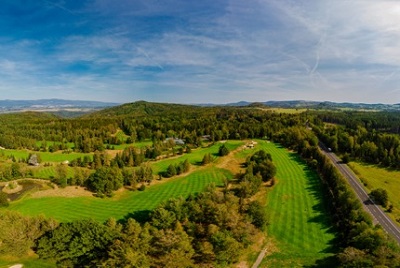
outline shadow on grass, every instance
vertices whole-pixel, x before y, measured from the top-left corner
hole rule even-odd
[[[327,268],[340,267],[338,261],[338,259],[334,256],[329,256],[331,257],[322,258],[324,259],[317,260],[315,264],[311,265],[304,266],[304,267],[309,268]]]
[[[125,217],[117,222],[122,223],[120,224],[125,223],[131,218],[142,224],[143,224],[149,221],[150,219],[150,215],[151,211],[149,210],[139,210],[141,211],[136,211],[132,213],[127,214]]]
[[[302,167],[304,172],[307,179],[307,186],[306,188],[307,192],[313,196],[317,202],[312,208],[314,213],[317,215],[309,219],[308,222],[313,223],[317,223],[321,225],[321,229],[324,229],[328,233],[332,234],[336,237],[328,242],[328,247],[320,251],[320,253],[332,253],[334,254],[338,252],[340,242],[337,237],[337,232],[334,227],[333,219],[330,215],[329,202],[330,201],[327,197],[328,191],[325,186],[320,179],[317,173],[312,168],[308,167],[304,160],[296,153],[290,153],[290,159],[295,162]],[[314,266],[317,267],[335,267],[333,266]],[[330,257],[328,257],[326,262],[331,262]],[[324,260],[320,260],[321,262]]]

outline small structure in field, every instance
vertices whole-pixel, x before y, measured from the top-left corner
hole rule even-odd
[[[246,147],[253,149],[257,143],[258,142],[252,141],[246,145],[248,146]]]
[[[34,166],[39,166],[38,158],[36,154],[32,154],[34,155],[31,155],[28,161],[28,164]]]
[[[209,135],[205,135],[201,136],[201,138],[202,141],[208,141],[206,142],[211,141],[211,136]]]
[[[174,145],[185,145],[185,143],[182,139],[176,138],[168,138],[163,142],[166,143],[170,141],[172,141],[176,144]]]

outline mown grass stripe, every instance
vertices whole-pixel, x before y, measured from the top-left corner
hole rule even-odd
[[[329,225],[330,219],[324,203],[318,176],[300,159],[298,155],[283,148],[281,146],[263,141],[259,141],[259,147],[264,149],[270,153],[277,168],[277,183],[268,194],[268,201],[267,210],[270,216],[270,224],[268,227],[268,234],[277,241],[277,247],[279,251],[274,253],[266,258],[261,265],[264,267],[287,267],[313,265],[319,259],[332,256],[334,252],[329,252],[331,247],[330,242],[334,237],[334,233],[329,231]]]
[[[134,192],[127,192],[117,199],[104,198],[104,199],[89,197],[64,198],[60,197],[49,197],[36,199],[28,198],[12,203],[9,209],[19,211],[24,214],[29,215],[35,215],[42,214],[48,217],[53,217],[61,221],[69,221],[86,218],[92,218],[96,220],[103,221],[111,217],[121,219],[133,213],[153,209],[163,202],[174,197],[187,196],[193,193],[197,193],[203,190],[209,183],[213,182],[218,185],[222,185],[222,178],[226,176],[228,171],[212,167],[211,167],[194,172],[185,177],[170,179],[164,183],[152,186],[142,192],[138,191]]]

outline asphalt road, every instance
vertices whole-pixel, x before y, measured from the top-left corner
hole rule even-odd
[[[371,200],[361,184],[360,180],[358,178],[347,165],[342,163],[340,158],[339,158],[332,152],[321,143],[320,146],[325,155],[329,158],[339,171],[348,181],[351,186],[359,199],[362,203],[364,208],[373,218],[375,224],[380,224],[387,233],[390,234],[400,245],[400,229],[382,210],[382,209]]]

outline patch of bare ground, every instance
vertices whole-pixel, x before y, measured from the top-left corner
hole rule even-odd
[[[5,184],[3,189],[1,190],[4,192],[8,194],[11,194],[16,193],[22,190],[23,188],[22,186],[17,183],[18,182],[12,181],[14,182],[9,182]]]
[[[108,150],[104,151],[112,158],[116,158],[115,157],[118,153],[122,153],[124,151],[122,150]]]
[[[236,266],[236,268],[248,268],[249,267],[246,261],[243,261],[239,262]]]
[[[9,266],[9,268],[23,268],[23,264],[14,264],[16,265]]]
[[[246,146],[242,146],[232,151],[226,156],[223,157],[219,159],[216,165],[219,168],[221,168],[229,170],[234,174],[237,174],[244,170],[242,167],[243,162],[233,157],[235,153],[239,152],[246,148]]]
[[[33,198],[54,197],[86,197],[93,196],[93,193],[89,191],[85,190],[85,188],[84,187],[72,186],[68,186],[64,188],[60,188],[56,186],[55,185],[54,189],[49,189],[35,192],[31,194],[32,199]]]

